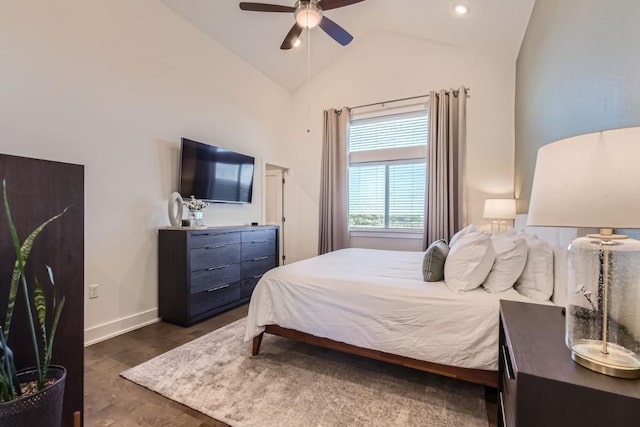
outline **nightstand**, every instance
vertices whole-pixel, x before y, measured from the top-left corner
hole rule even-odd
[[[615,378],[593,372],[573,362],[570,357],[570,352],[565,343],[565,319],[560,307],[507,301],[500,301],[499,353],[498,425],[504,427],[533,427],[574,426],[621,427],[640,425],[640,381]]]

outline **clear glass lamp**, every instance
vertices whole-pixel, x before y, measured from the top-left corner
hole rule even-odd
[[[528,226],[580,227],[599,228],[601,233],[575,239],[569,248],[567,285],[568,293],[566,312],[566,343],[570,350],[572,359],[582,366],[600,373],[622,378],[640,378],[640,241],[613,233],[613,229],[640,228],[640,166],[636,163],[640,156],[640,126],[593,133],[565,139],[542,147],[538,152],[530,202]]]

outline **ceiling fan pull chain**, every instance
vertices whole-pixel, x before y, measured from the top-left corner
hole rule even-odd
[[[311,95],[310,78],[311,56],[311,32],[309,28],[307,28],[307,93],[308,97],[307,104],[307,133],[310,133],[310,125],[311,117],[310,119],[311,111],[310,113],[311,107]]]

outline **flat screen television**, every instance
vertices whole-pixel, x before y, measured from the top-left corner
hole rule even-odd
[[[251,203],[255,160],[253,157],[210,145],[182,138],[181,152],[179,192],[184,199],[194,196],[198,199],[214,202],[241,203]]]

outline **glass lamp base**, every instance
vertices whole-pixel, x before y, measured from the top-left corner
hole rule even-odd
[[[635,357],[634,353],[617,344],[611,343],[607,343],[607,348],[608,354],[602,354],[602,341],[598,340],[581,340],[571,345],[571,356],[573,360],[582,366],[591,370],[607,375],[622,378],[627,378],[631,379],[640,378],[640,361]]]

